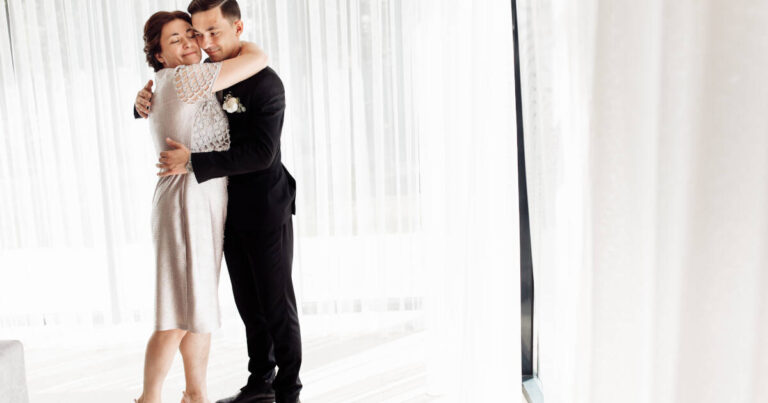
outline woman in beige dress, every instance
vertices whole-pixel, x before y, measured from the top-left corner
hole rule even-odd
[[[156,325],[146,349],[143,392],[137,403],[155,403],[161,401],[162,385],[178,348],[182,354],[187,385],[182,398],[183,403],[207,403],[206,371],[212,331],[221,325],[217,291],[222,256],[223,234],[227,202],[227,178],[214,179],[198,184],[192,171],[184,174],[159,177],[153,200],[152,225],[156,256]],[[170,149],[166,142],[171,139],[187,146],[192,152],[223,151],[229,148],[228,121],[214,93],[250,77],[266,67],[266,55],[254,45],[244,41],[240,56],[218,63],[201,63],[201,52],[188,14],[177,11],[155,13],[146,23],[144,29],[145,51],[148,63],[155,71],[155,90],[151,102],[150,128],[158,153]]]

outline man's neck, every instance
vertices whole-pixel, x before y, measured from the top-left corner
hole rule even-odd
[[[233,52],[231,53],[227,59],[231,59],[240,55],[242,51],[242,45],[239,41],[237,45],[237,46]]]

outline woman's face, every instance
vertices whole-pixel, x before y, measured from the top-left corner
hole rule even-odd
[[[201,57],[201,51],[195,38],[195,34],[191,25],[182,19],[176,19],[165,24],[162,29],[160,42],[162,51],[154,56],[162,63],[165,68],[173,68],[179,65],[187,65],[200,63]]]

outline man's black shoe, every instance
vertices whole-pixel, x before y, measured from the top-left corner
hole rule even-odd
[[[273,403],[275,400],[275,395],[273,391],[241,391],[233,396],[219,400],[215,403]]]
[[[301,403],[300,399],[299,398],[298,393],[287,396],[278,396],[276,400],[277,403]]]

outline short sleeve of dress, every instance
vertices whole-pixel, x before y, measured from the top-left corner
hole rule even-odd
[[[219,75],[222,63],[218,63],[206,63],[190,65],[181,65],[177,67],[174,72],[174,83],[177,95],[185,103],[194,104],[205,98],[209,94],[213,92],[213,85]]]

